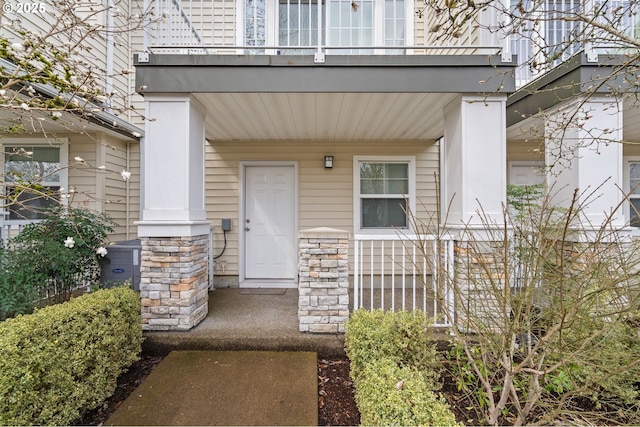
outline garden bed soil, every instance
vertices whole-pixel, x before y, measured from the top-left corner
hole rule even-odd
[[[353,383],[349,375],[350,363],[346,357],[326,359],[318,359],[318,426],[347,426],[360,424],[360,414],[355,403]],[[164,357],[143,355],[140,360],[134,363],[127,372],[119,377],[117,388],[113,396],[105,402],[104,406],[86,414],[77,425],[102,425],[108,418],[141,383],[160,362]],[[458,422],[462,425],[479,425],[483,424],[481,419],[476,418],[477,413],[473,410],[472,405],[457,388],[456,382],[445,369],[443,377],[443,386],[440,392],[446,399]],[[624,414],[607,412],[601,409],[602,415],[600,425],[617,425],[629,423],[629,418]],[[578,413],[591,411],[598,412],[593,403],[587,399],[577,399],[575,409]],[[637,420],[639,415],[635,412],[633,420]]]

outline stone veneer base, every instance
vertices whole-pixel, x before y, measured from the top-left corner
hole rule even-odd
[[[142,329],[151,331],[172,330],[189,330],[205,318],[208,310],[208,234],[188,237],[141,237],[142,250],[141,257],[141,281],[140,285],[141,303]]]
[[[344,332],[344,326],[349,317],[348,270],[348,257],[349,235],[347,231],[324,228],[299,231],[299,306],[298,310],[299,330],[303,332],[328,333]]]

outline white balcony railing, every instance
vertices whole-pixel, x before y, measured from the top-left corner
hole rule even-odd
[[[260,0],[145,0],[145,10],[150,11],[150,22],[145,26],[144,49],[152,53],[209,54],[402,54],[426,55],[431,54],[476,54],[480,55],[497,54],[508,47],[506,39],[497,33],[495,13],[484,13],[478,18],[489,23],[480,25],[472,19],[464,23],[454,37],[438,38],[433,31],[438,14],[411,10],[399,13],[408,3],[403,0],[394,0],[394,15],[375,22],[374,14],[366,15],[365,10],[371,3],[370,10],[378,0],[328,0],[319,4],[313,0],[283,0],[274,3]],[[390,34],[377,34],[385,26]],[[345,17],[345,9],[350,13]]]
[[[454,298],[452,284],[454,261],[454,243],[452,239],[431,236],[377,235],[355,235],[354,242],[353,308],[380,309],[393,311],[400,310],[409,311],[419,309],[433,317],[435,326],[450,326],[454,311]]]
[[[576,54],[583,51],[590,62],[597,62],[599,54],[619,54],[638,51],[633,43],[628,43],[633,39],[637,40],[640,35],[640,19],[638,15],[638,3],[628,0],[597,0],[586,2],[582,0],[544,0],[540,1],[518,0],[519,8],[515,8],[510,16],[513,33],[510,37],[510,51],[518,57],[519,66],[516,71],[516,87],[520,87]],[[589,16],[598,16],[593,19],[593,24],[589,24]]]

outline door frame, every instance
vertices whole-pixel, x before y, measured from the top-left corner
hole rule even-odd
[[[294,221],[294,240],[293,249],[291,255],[296,261],[297,266],[298,251],[297,236],[299,219],[298,176],[298,161],[276,160],[269,161],[240,161],[239,166],[240,177],[239,200],[239,246],[238,256],[239,266],[239,286],[246,288],[264,287],[281,288],[297,288],[298,284],[298,275],[295,271],[294,278],[288,281],[282,280],[274,280],[246,279],[246,234],[245,227],[246,209],[245,198],[247,194],[246,185],[246,171],[248,167],[256,166],[261,167],[293,167],[294,175],[294,193],[293,197]]]

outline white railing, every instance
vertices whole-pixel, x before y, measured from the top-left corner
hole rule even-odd
[[[23,227],[29,224],[40,222],[42,220],[31,220],[27,219],[23,220],[4,220],[5,213],[0,212],[0,244],[5,247],[11,240],[11,239],[15,237],[22,231]]]
[[[414,16],[412,26],[405,29],[402,40],[383,38],[372,29],[383,25],[370,23],[361,27],[368,32],[366,37],[360,35],[359,39],[370,40],[369,44],[361,41],[353,45],[338,38],[341,33],[352,33],[358,29],[349,24],[339,31],[329,25],[342,20],[330,19],[331,10],[339,11],[338,0],[334,0],[335,6],[324,1],[318,9],[317,3],[286,0],[276,4],[263,0],[246,1],[228,0],[145,0],[145,10],[149,12],[149,21],[145,26],[144,50],[152,53],[211,54],[311,54],[382,54],[449,55],[471,54],[486,55],[498,53],[507,46],[507,40],[488,28],[495,28],[496,16],[485,13],[478,19],[490,21],[481,25],[471,19],[461,24],[456,35],[441,39],[434,37],[432,29],[440,16],[432,10],[423,10],[418,18]],[[292,5],[298,7],[287,11],[288,15],[278,18],[278,9],[273,5]],[[294,10],[301,15],[294,18],[290,16]],[[405,26],[405,16],[397,20]],[[283,34],[283,28],[289,28],[290,34]],[[416,39],[404,39],[405,35]]]
[[[604,1],[596,0],[586,3],[580,0],[544,0],[540,2],[525,1],[520,3],[527,13],[521,14],[514,10],[511,25],[517,29],[510,38],[510,51],[518,57],[519,66],[516,70],[516,87],[520,87],[555,67],[577,53],[584,52],[590,62],[597,62],[598,54],[622,54],[636,51],[635,45],[630,46],[625,37],[637,39],[640,34],[640,21],[637,3],[626,0],[610,0]],[[589,16],[596,15],[596,8],[598,17],[594,22],[610,27],[613,31],[601,30],[596,26],[585,28],[586,23],[580,19],[575,19],[577,14],[583,13]]]
[[[454,313],[453,277],[454,261],[454,245],[450,237],[390,235],[354,235],[353,308],[380,309],[393,311],[400,310],[410,311],[419,309],[434,317],[434,326],[450,326]]]
[[[204,10],[202,1],[154,0],[152,5],[146,0],[145,10],[152,11],[155,22],[145,25],[144,40],[145,48],[149,46],[160,46],[165,48],[163,53],[199,53],[196,49],[204,44],[203,36],[205,32],[204,21]],[[199,22],[194,22],[193,18],[200,16]],[[180,48],[191,47],[185,52]]]

